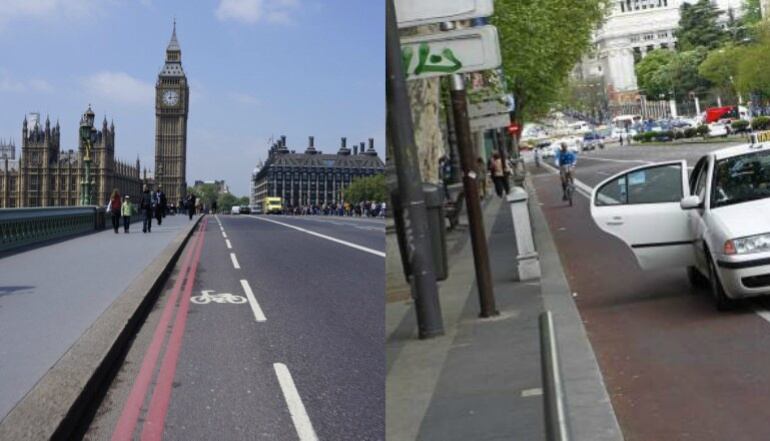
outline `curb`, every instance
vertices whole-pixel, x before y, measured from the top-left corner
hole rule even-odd
[[[540,281],[544,309],[552,311],[556,330],[556,338],[562,375],[568,424],[574,440],[609,441],[623,441],[623,436],[603,379],[602,374],[579,312],[573,299],[556,246],[551,234],[532,182],[528,178],[527,187],[530,198],[530,209],[534,239],[539,256],[542,273]]]
[[[104,394],[104,386],[109,383],[119,366],[136,332],[151,309],[189,239],[204,216],[200,216],[197,220],[170,243],[80,337],[0,423],[0,439],[9,441],[24,440],[67,440],[76,438],[82,427],[83,419],[89,416]]]

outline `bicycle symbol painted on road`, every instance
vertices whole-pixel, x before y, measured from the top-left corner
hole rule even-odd
[[[202,290],[200,296],[194,296],[190,299],[193,303],[200,304],[207,304],[213,302],[222,304],[226,303],[237,304],[242,304],[248,302],[245,297],[233,295],[229,293],[209,294],[216,292],[212,290]]]

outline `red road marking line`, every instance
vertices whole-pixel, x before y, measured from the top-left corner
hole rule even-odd
[[[164,425],[170,401],[171,391],[185,328],[192,290],[205,238],[205,233],[201,238],[201,245],[197,250],[186,283],[175,322],[160,369],[141,435],[141,441],[158,441],[162,440]],[[209,219],[205,219],[204,228]]]
[[[203,224],[199,230],[199,235],[190,249],[185,256],[178,276],[173,287],[172,292],[165,305],[159,322],[156,328],[150,345],[143,359],[141,368],[125,404],[119,420],[112,435],[112,441],[131,441],[152,377],[153,372],[165,338],[169,323],[173,314],[175,305],[192,258],[201,241]]]

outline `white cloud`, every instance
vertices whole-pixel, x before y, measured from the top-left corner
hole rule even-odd
[[[252,105],[259,104],[260,102],[257,98],[251,95],[244,93],[231,93],[227,95],[229,95],[230,99],[239,103],[243,104]]]
[[[154,98],[154,86],[150,83],[144,82],[131,76],[128,73],[103,71],[90,76],[82,80],[82,84],[87,94],[93,99],[98,98],[113,103],[133,105],[152,105]]]
[[[33,92],[49,92],[53,91],[53,87],[47,81],[37,78],[26,80],[19,80],[12,77],[9,71],[0,68],[0,92],[16,92],[16,93],[32,91]]]
[[[221,21],[233,20],[248,24],[253,24],[263,20],[271,23],[286,24],[292,23],[292,14],[300,8],[299,0],[219,0],[219,4],[215,12],[216,17]]]
[[[86,16],[93,14],[105,2],[97,0],[0,0],[0,24],[14,20],[27,18],[40,19],[64,18],[68,19]]]

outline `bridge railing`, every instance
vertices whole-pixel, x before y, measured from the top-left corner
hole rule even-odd
[[[84,207],[68,207],[0,209],[0,252],[6,251],[23,246],[54,239],[56,239],[97,230],[104,229],[105,221],[104,208],[92,206]]]

